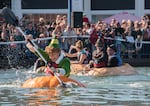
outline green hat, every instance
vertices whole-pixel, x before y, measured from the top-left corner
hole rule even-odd
[[[58,39],[55,37],[51,40],[51,41],[49,45],[47,46],[55,48],[60,48]]]

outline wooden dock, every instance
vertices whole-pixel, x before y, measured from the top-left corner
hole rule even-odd
[[[136,58],[128,59],[130,58],[125,58],[124,57],[123,62],[128,63],[133,66],[136,67],[150,67],[150,58]]]

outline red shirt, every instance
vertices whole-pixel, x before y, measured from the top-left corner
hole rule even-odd
[[[85,22],[89,23],[89,21],[87,17],[83,17],[83,22]]]

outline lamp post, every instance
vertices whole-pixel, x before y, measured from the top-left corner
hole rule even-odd
[[[68,20],[68,25],[71,26],[71,19],[72,7],[72,0],[68,0],[68,18],[67,22]]]

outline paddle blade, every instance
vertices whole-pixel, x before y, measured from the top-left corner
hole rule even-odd
[[[14,13],[11,11],[12,10],[6,7],[5,6],[2,10],[2,15],[6,22],[12,25],[17,26],[18,26],[18,20]]]

